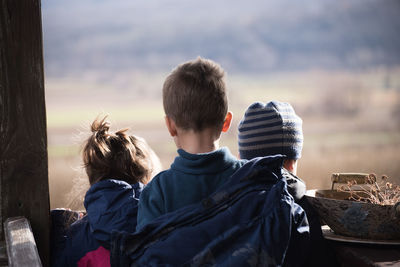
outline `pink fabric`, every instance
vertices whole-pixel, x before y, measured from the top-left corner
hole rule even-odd
[[[77,263],[78,267],[110,267],[110,254],[109,250],[105,249],[104,247],[100,246],[97,250],[88,252],[84,257],[80,259]]]

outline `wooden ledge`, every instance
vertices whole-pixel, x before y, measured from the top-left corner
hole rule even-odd
[[[7,219],[4,224],[4,230],[7,250],[9,267],[18,267],[23,266],[40,267],[42,266],[32,231],[28,220],[24,217],[13,217]]]

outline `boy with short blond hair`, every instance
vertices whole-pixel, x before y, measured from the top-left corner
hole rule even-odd
[[[169,169],[158,174],[145,188],[140,197],[138,212],[138,224],[137,229],[141,229],[145,225],[161,215],[198,202],[207,197],[228,180],[231,175],[243,165],[244,161],[236,159],[226,147],[219,148],[219,141],[221,132],[225,132],[229,129],[232,118],[232,113],[228,111],[224,70],[212,60],[198,58],[180,65],[166,78],[163,88],[163,103],[166,116],[165,117],[166,126],[178,149],[178,155]]]

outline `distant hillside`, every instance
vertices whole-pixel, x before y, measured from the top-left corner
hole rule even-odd
[[[362,69],[371,67],[400,65],[400,0],[359,0],[345,1],[331,0],[321,1],[317,0],[297,1],[282,0],[266,1],[258,0],[244,1],[234,0],[214,1],[210,0],[194,1],[164,0],[135,1],[119,0],[43,0],[42,8],[46,73],[50,76],[81,72],[85,70],[116,70],[130,69],[153,70],[169,70],[179,62],[193,58],[199,55],[216,60],[231,72],[262,72],[274,70],[290,70],[320,68],[336,69],[341,68]]]

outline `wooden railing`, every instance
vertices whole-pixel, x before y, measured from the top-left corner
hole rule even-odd
[[[13,217],[7,219],[4,224],[5,245],[7,253],[6,257],[8,260],[8,267],[20,267],[24,266],[35,267],[41,267],[42,265],[38,252],[37,248],[31,227],[28,220],[24,217]],[[0,262],[0,266],[7,266],[4,263],[5,255],[3,246],[2,259],[3,257],[3,263]]]

